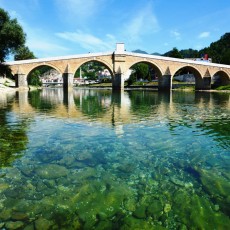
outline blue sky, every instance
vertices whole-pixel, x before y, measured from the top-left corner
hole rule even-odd
[[[136,49],[140,49],[151,53],[155,52],[164,53],[175,47],[179,49],[188,49],[186,48],[200,49],[209,46],[211,42],[218,40],[222,35],[230,30],[230,0],[157,0],[0,0],[0,7],[9,12],[11,18],[17,18],[27,36],[27,45],[37,58],[47,57],[80,54],[91,52],[114,51],[116,42],[124,42],[127,51],[132,51]]]

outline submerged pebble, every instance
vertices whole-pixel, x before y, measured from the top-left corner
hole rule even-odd
[[[36,171],[37,175],[43,179],[56,179],[67,175],[69,171],[63,166],[62,166],[55,164],[44,164],[46,165],[42,165],[36,168],[35,173]]]

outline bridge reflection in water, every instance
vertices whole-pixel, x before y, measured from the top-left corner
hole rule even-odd
[[[187,105],[196,103],[196,106],[201,109],[209,109],[210,111],[214,110],[216,104],[220,105],[227,110],[230,110],[230,97],[228,93],[224,94],[203,92],[175,92],[139,91],[132,90],[128,91],[116,91],[96,89],[75,89],[68,91],[68,93],[59,88],[48,88],[41,91],[33,91],[35,92],[21,91],[17,92],[18,101],[14,101],[13,110],[19,113],[23,116],[31,116],[39,111],[40,106],[44,107],[44,103],[46,103],[46,109],[43,108],[40,112],[53,115],[56,117],[65,118],[70,118],[84,121],[89,118],[104,124],[116,126],[119,124],[126,124],[131,122],[135,122],[135,114],[140,117],[139,111],[144,111],[143,117],[147,117],[154,122],[162,121],[165,119],[172,119],[179,116],[182,114],[178,109],[177,103],[182,101]],[[38,103],[32,98],[39,94],[41,99]]]

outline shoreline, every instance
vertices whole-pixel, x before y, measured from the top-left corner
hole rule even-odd
[[[191,91],[198,92],[221,93],[230,93],[230,90],[217,90],[213,89],[207,90],[203,90],[185,89],[175,88],[171,90],[174,91]],[[19,91],[19,88],[10,86],[6,86],[2,84],[0,84],[0,92],[5,92],[5,93],[9,92],[14,92]],[[125,87],[124,90],[146,90],[157,91],[159,90],[155,87],[145,87],[139,86],[141,87],[134,86],[136,87]],[[90,86],[86,87],[72,87],[75,89],[112,89],[112,87],[104,86],[106,87],[100,86],[97,87],[93,86]],[[37,90],[40,90],[48,87],[39,87],[29,86],[29,87],[22,90],[26,90],[31,91]],[[53,87],[56,88],[60,88],[58,87]]]
[[[15,90],[15,92],[19,89],[15,87],[11,87],[5,86],[0,84],[0,92],[14,92]]]

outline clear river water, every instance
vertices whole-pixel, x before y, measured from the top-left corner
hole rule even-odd
[[[230,222],[230,93],[222,93],[174,91],[167,94],[155,91],[129,90],[122,92],[113,92],[107,89],[74,89],[66,94],[62,89],[48,88],[40,91],[24,91],[0,94],[0,229],[44,230],[49,229],[119,229],[124,230],[179,229],[184,230],[211,229],[224,230],[229,229]]]

